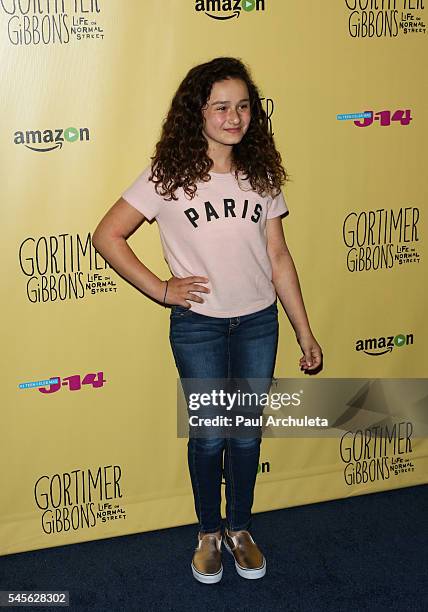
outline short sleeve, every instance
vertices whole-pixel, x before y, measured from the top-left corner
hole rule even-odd
[[[155,218],[158,214],[163,201],[162,197],[157,194],[155,190],[155,184],[154,182],[147,180],[151,173],[151,167],[149,166],[141,172],[130,186],[123,192],[122,197],[130,204],[145,216],[150,221]]]
[[[268,206],[267,217],[268,219],[283,215],[288,212],[288,208],[281,190],[280,193],[274,198],[272,200]]]

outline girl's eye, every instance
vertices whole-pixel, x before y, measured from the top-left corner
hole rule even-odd
[[[239,108],[241,110],[245,110],[249,108],[248,102],[244,104],[240,105]],[[221,106],[216,108],[217,111],[224,111],[228,109],[224,106]]]

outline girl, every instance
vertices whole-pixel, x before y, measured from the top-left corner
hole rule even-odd
[[[295,268],[283,234],[281,216],[288,211],[280,188],[288,178],[269,130],[267,116],[261,104],[259,92],[244,64],[236,58],[220,57],[191,69],[175,93],[151,164],[139,175],[102,219],[93,236],[93,245],[117,271],[151,298],[170,307],[170,342],[180,379],[273,378],[278,335],[278,316],[276,300],[278,296],[293,327],[303,354],[299,365],[304,372],[321,368],[322,352],[310,329]],[[216,583],[222,578],[221,543],[234,557],[236,570],[243,578],[260,578],[266,573],[266,560],[249,532],[254,488],[260,452],[261,437],[191,438],[188,442],[188,461],[196,512],[199,523],[198,543],[191,564],[193,575],[200,583]],[[157,220],[165,258],[173,275],[162,281],[140,262],[125,240],[144,219]],[[222,473],[226,483],[226,527],[223,535],[220,510]]]

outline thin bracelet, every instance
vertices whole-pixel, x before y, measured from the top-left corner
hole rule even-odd
[[[163,302],[164,307],[166,308],[167,306],[165,302],[167,293],[168,285],[168,280],[166,280],[166,284],[164,297]]]

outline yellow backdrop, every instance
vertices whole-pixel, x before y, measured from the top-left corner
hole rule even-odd
[[[367,1],[276,0],[208,1],[182,0],[59,0],[55,2],[0,1],[0,37],[2,53],[1,124],[3,235],[4,406],[2,411],[0,555],[195,522],[195,517],[186,461],[186,440],[176,438],[176,373],[168,341],[168,311],[153,303],[113,271],[91,245],[91,234],[102,216],[148,163],[174,90],[190,67],[220,55],[238,56],[248,64],[262,92],[276,141],[291,179],[284,192],[291,213],[284,221],[286,237],[296,263],[312,328],[325,353],[324,377],[426,377],[424,343],[424,209],[427,187],[423,144],[426,139],[426,80],[421,77],[425,70],[427,10],[418,2],[391,1],[372,9]],[[412,451],[404,455],[409,469],[385,479],[347,484],[337,439],[264,439],[253,511],[257,512],[427,482],[427,444],[425,439],[413,439]],[[145,224],[128,241],[139,257],[160,277],[168,278],[156,226]],[[298,377],[299,348],[283,311],[276,377]],[[382,338],[394,337],[393,350],[382,351]]]

